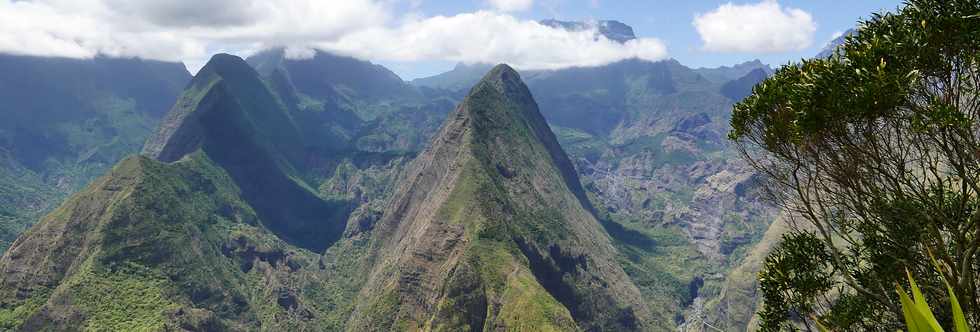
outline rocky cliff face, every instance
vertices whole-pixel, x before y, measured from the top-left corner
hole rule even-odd
[[[538,111],[535,102],[515,71],[503,65],[495,67],[470,93],[449,118],[430,147],[415,160],[376,229],[377,265],[373,270],[349,325],[350,330],[424,329],[441,330],[551,329],[558,330],[641,330],[649,328],[648,311],[636,288],[616,262],[617,253],[595,217],[571,164]]]

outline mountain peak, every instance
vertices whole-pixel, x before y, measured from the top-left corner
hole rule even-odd
[[[592,211],[572,165],[549,128],[530,93],[515,70],[508,65],[497,65],[478,82],[450,116],[428,149],[415,159],[375,228],[377,263],[350,321],[352,330],[389,330],[396,326],[438,330],[508,330],[528,321],[542,322],[544,330],[608,330],[644,330],[649,314],[637,288],[619,266],[603,263],[615,261],[616,251]]]
[[[506,64],[498,64],[492,68],[490,72],[487,74],[485,79],[491,79],[495,80],[500,79],[511,79],[516,76],[516,80],[520,81],[519,73],[514,69],[510,66]]]
[[[334,206],[329,202],[319,199],[296,174],[302,169],[305,155],[305,143],[285,105],[252,68],[239,57],[222,54],[214,56],[197,76],[144,147],[144,154],[166,163],[181,161],[200,152],[227,172],[241,190],[243,198],[253,207],[265,226],[287,242],[314,251],[321,251],[338,239],[345,225],[336,221],[345,219],[346,208]]]
[[[217,66],[230,65],[243,64],[247,65],[241,57],[234,55],[226,53],[218,53],[214,54],[205,66]]]
[[[240,57],[233,55],[224,53],[220,53],[212,56],[211,58],[199,72],[199,74],[195,77],[205,77],[209,74],[214,74],[222,77],[229,76],[240,76],[244,72],[246,73],[254,70]],[[205,73],[205,75],[200,75],[200,73]]]
[[[528,90],[524,85],[519,73],[514,69],[508,65],[504,64],[498,64],[491,69],[477,85],[477,87],[483,84],[488,84],[495,88],[498,91],[506,96],[510,96],[516,94],[524,94]]]
[[[753,60],[744,62],[740,64],[735,65],[735,67],[741,67],[745,66],[752,67],[760,67],[765,65],[759,59],[755,59]]]
[[[278,97],[269,91],[258,73],[242,58],[227,54],[217,54],[200,70],[164,120],[159,129],[144,146],[144,154],[165,162],[173,162],[203,146],[211,135],[236,126],[243,137],[225,138],[240,141],[251,135],[256,135],[257,144],[269,143],[289,158],[298,158],[295,152],[299,144],[298,132]],[[211,121],[205,125],[204,120]]]
[[[817,54],[816,58],[828,58],[838,53],[838,49],[845,43],[847,37],[855,34],[858,32],[852,28],[844,32],[839,36],[835,38],[826,44],[822,50]]]

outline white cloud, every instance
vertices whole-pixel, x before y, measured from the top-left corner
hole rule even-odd
[[[80,58],[86,58],[101,54],[112,56],[131,56],[170,60],[178,60],[180,56],[203,52],[203,45],[193,40],[182,38],[173,32],[164,30],[146,30],[141,27],[124,28],[99,14],[102,9],[97,3],[85,4],[83,0],[76,3],[65,2],[59,7],[53,3],[3,0],[0,3],[0,51],[8,53],[45,56],[60,56]]]
[[[507,12],[514,11],[522,11],[527,10],[531,8],[533,4],[533,0],[488,0],[489,4],[498,10]]]
[[[666,46],[658,39],[644,38],[621,44],[602,37],[596,38],[595,30],[571,31],[544,26],[535,21],[524,21],[509,15],[481,11],[450,16],[438,16],[407,23],[394,29],[382,28],[370,29],[347,35],[337,41],[318,44],[318,48],[330,50],[365,58],[395,61],[440,60],[495,63],[505,62],[523,69],[551,69],[575,66],[594,66],[629,58],[656,60],[664,59],[667,54]]]
[[[298,0],[284,1],[244,0],[176,0],[163,2],[151,0],[44,0],[28,1],[0,0],[0,52],[27,55],[87,58],[97,55],[120,56],[175,61],[184,60],[192,70],[196,70],[216,50],[246,51],[276,45],[290,45],[303,41],[332,40],[350,32],[372,26],[385,24],[391,17],[385,3],[363,0],[339,1]]]
[[[773,53],[802,50],[812,45],[817,25],[809,13],[800,9],[781,6],[776,0],[764,0],[760,3],[739,5],[727,3],[708,13],[695,15],[693,23],[701,38],[705,50],[716,52]]]
[[[451,16],[420,17],[415,13],[394,15],[397,0],[356,0],[334,1],[306,0],[176,0],[165,2],[150,0],[42,0],[30,1],[0,0],[0,53],[87,58],[99,55],[134,57],[185,62],[192,71],[199,69],[214,52],[225,52],[246,55],[267,47],[285,46],[290,57],[309,57],[313,48],[356,56],[364,59],[400,61],[445,60],[468,62],[506,62],[524,69],[536,69],[599,65],[627,58],[658,60],[666,57],[666,47],[657,39],[641,39],[622,44],[595,37],[595,31],[572,32],[543,26],[534,21],[522,20],[501,12],[482,11]],[[215,9],[235,7],[227,12]]]

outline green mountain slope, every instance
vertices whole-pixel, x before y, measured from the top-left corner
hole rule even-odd
[[[415,160],[375,231],[376,265],[361,295],[348,330],[495,330],[499,329],[566,330],[641,330],[650,329],[649,314],[638,291],[616,262],[618,255],[594,215],[572,166],[537,109],[534,100],[516,72],[504,65],[499,65],[477,84],[447,121],[429,149]]]
[[[694,69],[697,73],[709,80],[716,83],[724,83],[738,79],[756,70],[761,70],[768,75],[775,71],[769,66],[764,64],[759,60],[754,60],[730,66],[723,66],[712,68],[700,68]]]
[[[318,253],[341,238],[349,210],[346,203],[323,200],[299,177],[305,158],[304,145],[282,102],[241,58],[218,54],[201,70],[144,150],[155,159],[132,156],[116,166],[111,172],[76,195],[18,239],[0,261],[0,327],[18,330],[81,329],[105,330],[174,329],[204,330],[319,329],[339,325],[327,290],[331,284],[320,279],[327,273]]]
[[[308,296],[321,289],[317,255],[284,242],[262,226],[262,220],[242,196],[233,179],[204,154],[196,153],[175,164],[165,164],[142,157],[132,157],[119,164],[110,173],[70,199],[20,238],[0,260],[0,302],[0,327],[18,330],[160,330],[171,329],[206,330],[278,330],[326,324],[323,303]]]
[[[4,100],[0,108],[0,189],[0,243],[0,253],[10,244],[18,233],[30,225],[67,195],[80,189],[125,156],[137,151],[191,76],[181,64],[144,60],[99,57],[87,60],[6,55],[0,56],[0,99]]]
[[[255,208],[266,227],[299,246],[315,251],[321,251],[338,239],[343,230],[348,211],[345,203],[324,201],[304,182],[297,167],[302,167],[306,154],[303,141],[284,104],[265,84],[254,70],[238,57],[218,54],[199,73],[161,126],[161,131],[147,142],[144,153],[163,162],[173,162],[200,149],[230,174],[242,192],[243,197]]]
[[[517,73],[505,66],[498,67],[478,86],[447,122],[429,150],[415,161],[381,219],[354,215],[345,229],[348,211],[319,196],[303,179],[318,171],[305,160],[316,159],[290,117],[290,109],[243,60],[219,54],[201,70],[144,150],[150,157],[127,158],[22,235],[0,259],[0,328],[15,330],[353,330],[398,328],[451,329],[466,327],[571,330],[648,330],[656,327],[639,291],[618,263],[619,255],[598,221],[575,172]]]

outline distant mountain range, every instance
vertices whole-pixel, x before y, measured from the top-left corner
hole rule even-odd
[[[460,65],[447,73],[407,83],[381,65],[323,52],[301,59],[289,59],[280,48],[244,59],[218,54],[192,80],[181,65],[113,59],[64,60],[81,69],[103,60],[120,62],[78,77],[109,75],[134,62],[142,69],[131,89],[152,82],[150,97],[105,89],[138,105],[109,118],[113,129],[136,119],[143,129],[83,140],[99,147],[132,140],[90,170],[107,173],[82,189],[93,177],[77,177],[80,186],[56,190],[75,194],[20,237],[0,260],[0,329],[30,330],[82,326],[93,329],[280,330],[365,330],[438,329],[669,330],[685,323],[705,321],[724,329],[741,330],[748,325],[757,304],[751,266],[769,244],[762,240],[777,212],[759,200],[756,176],[725,139],[731,106],[773,71],[758,60],[729,67],[691,69],[675,61],[626,60],[598,67],[519,72],[507,66]],[[21,182],[0,194],[0,212],[22,208],[38,193],[57,189],[29,165],[30,155],[6,152],[0,174]],[[25,212],[4,220],[11,238],[36,220]],[[20,130],[42,136],[67,126],[56,121],[38,121],[41,125]],[[37,99],[72,104],[53,89],[36,89]],[[32,210],[35,216],[57,204],[63,196],[51,194]],[[90,167],[86,158],[44,157],[72,167]],[[70,124],[99,123],[100,113],[85,111]],[[632,31],[607,20],[608,34],[632,37]],[[28,119],[35,105],[7,110]],[[554,21],[567,29],[580,29],[579,23]],[[84,103],[104,94],[86,94],[78,98]],[[21,57],[16,61],[59,61]],[[144,155],[122,158],[141,149]]]

